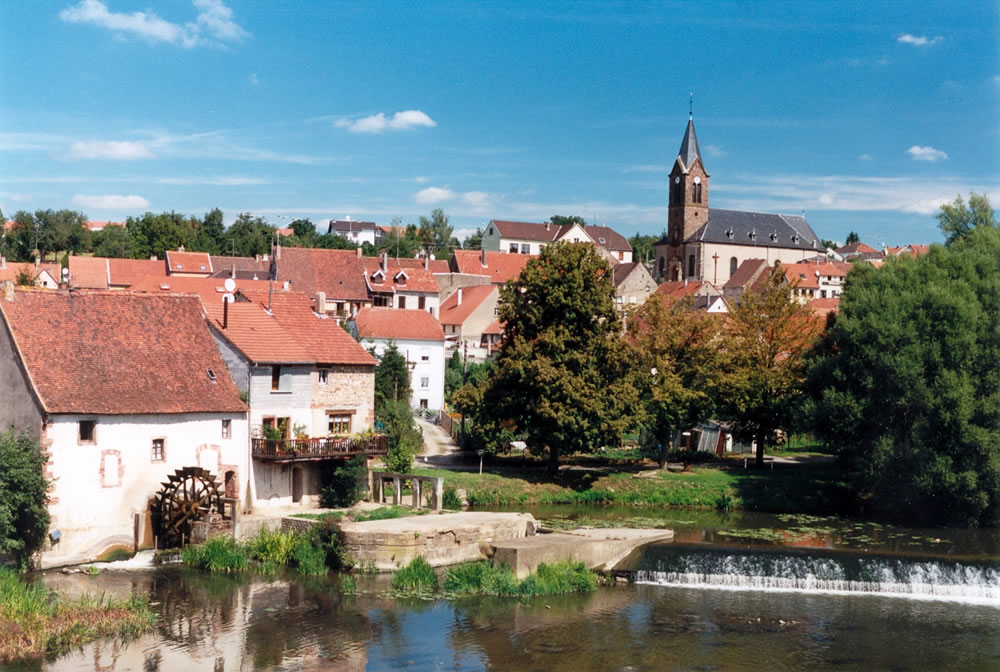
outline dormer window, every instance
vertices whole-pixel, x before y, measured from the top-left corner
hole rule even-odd
[[[750,240],[755,241],[756,239],[756,230],[754,229],[750,231],[748,235],[749,235]]]
[[[606,241],[604,237],[599,237],[598,239],[599,243],[603,245],[604,243],[605,245]]]
[[[776,232],[773,232],[769,234],[770,241],[772,242],[776,242],[778,237]]]
[[[725,231],[725,236],[726,234],[727,238],[732,239],[734,238],[734,231],[731,227]]]
[[[373,284],[382,284],[384,280],[384,274],[380,269],[373,274],[371,279]]]
[[[799,241],[799,237],[797,234],[793,234],[792,239],[793,244],[795,244],[797,245]]]
[[[394,277],[394,283],[401,285],[405,285],[407,278],[405,272],[401,271]]]

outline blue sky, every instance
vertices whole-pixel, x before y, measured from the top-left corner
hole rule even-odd
[[[414,221],[437,206],[448,212],[460,236],[492,218],[543,221],[553,214],[578,214],[627,234],[663,232],[667,210],[667,174],[678,151],[693,91],[695,126],[711,181],[710,206],[798,214],[803,210],[819,236],[841,240],[853,229],[873,245],[941,240],[933,215],[939,203],[972,190],[1000,198],[1000,2],[571,3],[543,2],[254,2],[238,0],[36,0],[0,3],[0,92],[0,207],[7,216],[20,209],[73,208],[98,221],[167,210],[200,215],[219,206],[229,220],[247,210],[282,226],[295,217]]]

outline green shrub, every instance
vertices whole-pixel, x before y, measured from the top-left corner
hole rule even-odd
[[[513,571],[508,565],[503,564],[498,567],[494,567],[486,560],[462,564],[450,569],[445,576],[444,589],[448,592],[466,594],[510,596],[519,594],[519,585]]]
[[[276,566],[289,565],[292,558],[292,552],[296,545],[296,533],[292,531],[270,530],[262,528],[255,537],[249,540],[247,546],[250,556],[254,559],[264,563],[269,563]]]
[[[539,565],[536,573],[525,578],[520,584],[519,593],[526,597],[532,596],[549,595],[577,592],[590,592],[597,589],[596,580],[593,573],[589,571],[583,563],[560,562],[550,565],[544,563]]]
[[[326,574],[330,568],[338,570],[350,569],[353,565],[353,561],[343,545],[341,530],[336,519],[327,518],[314,525],[305,533],[296,536],[296,542],[292,554],[293,563],[301,573],[313,575]]]
[[[357,594],[358,592],[357,582],[355,578],[348,574],[342,574],[340,577],[340,587],[342,592],[346,594]]]
[[[201,546],[190,545],[185,548],[182,555],[184,563],[190,566],[214,572],[228,573],[245,571],[248,565],[247,551],[231,537],[214,537]]]
[[[443,508],[451,510],[457,510],[462,508],[463,504],[461,498],[458,496],[457,489],[453,487],[445,487],[443,493],[442,504]]]
[[[47,507],[49,483],[43,474],[45,459],[36,440],[24,433],[16,434],[11,430],[0,434],[0,556],[10,554],[23,566],[27,565],[31,556],[44,542],[50,520]]]
[[[292,552],[292,557],[297,569],[301,573],[309,575],[322,575],[328,573],[326,549],[314,542],[316,535],[300,535]]]
[[[397,571],[391,579],[391,587],[398,591],[418,593],[432,593],[437,590],[439,582],[438,577],[433,568],[423,558],[418,556],[413,559],[410,563]]]
[[[321,475],[320,505],[325,508],[348,507],[365,498],[368,488],[368,472],[367,459],[365,455],[358,455],[332,470],[324,470]]]

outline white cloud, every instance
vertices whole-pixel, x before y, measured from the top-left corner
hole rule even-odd
[[[858,156],[858,160],[864,161],[868,161],[873,160],[873,156],[871,154],[865,153]]]
[[[343,118],[336,120],[335,126],[339,128],[345,128],[352,132],[359,133],[380,133],[386,130],[407,130],[419,127],[434,127],[438,124],[426,114],[419,110],[405,110],[394,114],[390,117],[386,117],[384,113],[374,115],[353,120]]]
[[[941,36],[937,36],[930,38],[923,36],[916,36],[908,33],[902,35],[897,38],[897,42],[920,47],[933,45],[939,42],[943,39]]]
[[[910,155],[914,160],[932,162],[948,158],[947,154],[943,151],[934,148],[929,146],[923,146],[914,145],[905,151]]]
[[[818,198],[818,203],[823,206],[828,207],[833,205],[834,201],[834,196],[829,193],[822,193]]]
[[[72,200],[72,204],[76,206],[89,209],[106,210],[135,210],[148,208],[150,204],[148,200],[140,196],[134,195],[88,195],[78,194],[73,196]]]
[[[953,199],[943,198],[936,198],[917,201],[902,208],[902,212],[907,212],[928,215],[936,213],[943,204],[949,202]]]
[[[428,187],[418,192],[415,196],[415,201],[420,204],[433,204],[444,201],[452,200],[456,198],[457,194],[449,189],[434,187]]]
[[[187,48],[211,43],[211,38],[225,42],[241,40],[249,34],[232,20],[232,11],[220,0],[193,0],[193,4],[199,11],[195,21],[182,24],[171,22],[161,18],[154,13],[141,11],[126,13],[110,11],[102,0],[80,0],[79,4],[62,9],[58,17],[65,22],[91,24],[107,29],[118,35],[132,35],[154,43],[163,42]]]
[[[490,205],[493,199],[489,193],[480,191],[471,191],[462,194],[462,199],[466,204],[475,208],[484,208]]]
[[[154,159],[154,154],[142,142],[124,141],[105,141],[93,140],[72,142],[68,159],[102,159],[123,160]]]
[[[720,157],[728,155],[722,148],[717,145],[710,144],[705,146],[705,150],[708,155],[715,157]]]

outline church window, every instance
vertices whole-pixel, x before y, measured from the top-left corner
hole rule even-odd
[[[732,257],[730,260],[730,275],[734,274],[736,271],[738,266],[738,262],[736,257]]]
[[[695,255],[691,254],[693,255],[689,255],[688,262],[688,276],[695,276],[695,268],[696,264]]]
[[[680,177],[675,177],[673,187],[673,196],[672,203],[675,205],[683,205],[684,192],[683,185],[681,182]]]
[[[659,259],[659,276],[663,278],[665,267],[665,258],[661,256]]]
[[[693,186],[692,195],[692,201],[696,203],[702,203],[702,187],[701,182],[699,177],[695,177]]]

